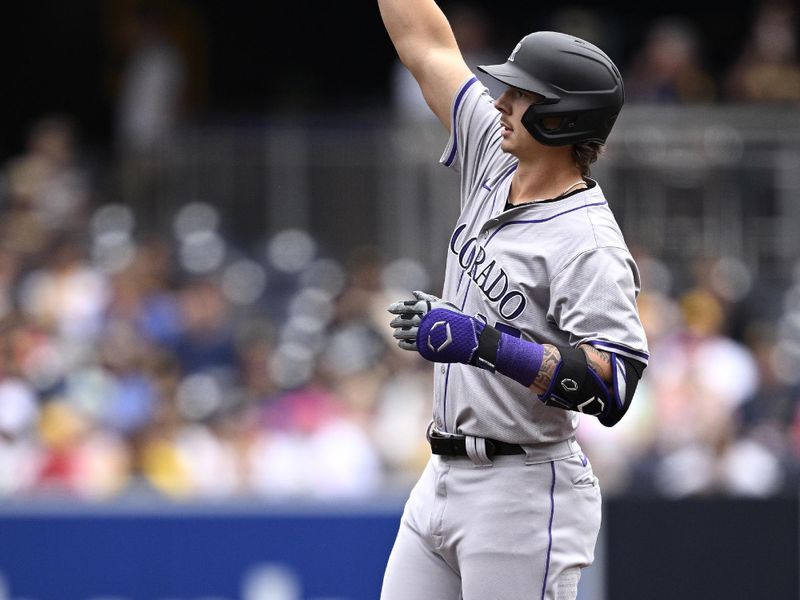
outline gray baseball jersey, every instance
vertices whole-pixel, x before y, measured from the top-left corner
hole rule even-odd
[[[590,179],[590,187],[551,201],[534,202],[506,210],[505,204],[518,160],[500,149],[500,116],[488,92],[475,76],[466,80],[453,99],[451,136],[440,162],[461,173],[461,213],[450,239],[442,297],[505,332],[541,343],[577,346],[584,343],[647,363],[647,342],[635,303],[640,287],[639,272],[600,187]],[[525,445],[565,440],[574,436],[580,414],[546,406],[532,398],[531,392],[509,378],[459,363],[435,365],[434,394],[434,424],[439,430],[501,440]]]

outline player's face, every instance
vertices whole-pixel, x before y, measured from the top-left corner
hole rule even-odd
[[[526,149],[530,149],[538,144],[522,123],[522,117],[530,106],[543,100],[541,95],[516,88],[510,86],[495,102],[495,106],[501,114],[501,150],[519,157],[526,153]]]

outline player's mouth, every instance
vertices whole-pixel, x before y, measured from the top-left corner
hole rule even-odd
[[[513,131],[513,129],[505,123],[501,122],[501,137],[508,137]]]

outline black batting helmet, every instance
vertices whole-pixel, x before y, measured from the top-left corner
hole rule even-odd
[[[552,31],[539,31],[528,35],[520,41],[504,64],[477,67],[506,85],[542,95],[544,100],[531,106],[522,117],[522,123],[535,139],[544,145],[558,146],[591,141],[605,143],[624,102],[623,81],[618,69],[607,55],[593,44],[574,36]],[[561,117],[556,127],[546,128],[543,121],[552,117]]]

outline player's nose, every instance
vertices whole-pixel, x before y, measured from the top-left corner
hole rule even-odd
[[[502,113],[506,114],[510,111],[508,110],[509,102],[509,96],[510,88],[505,91],[495,100],[494,105],[496,109]]]

